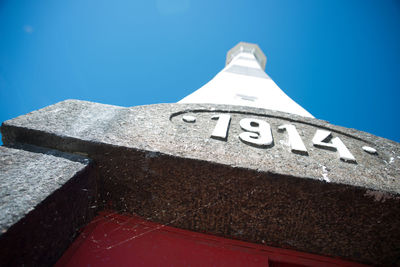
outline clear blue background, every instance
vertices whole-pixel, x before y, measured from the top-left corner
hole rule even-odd
[[[225,53],[239,41],[257,42],[267,56],[266,72],[292,98],[316,117],[338,125],[359,129],[399,142],[400,23],[400,1],[381,0],[286,1],[158,0],[133,1],[74,0],[23,1],[0,1],[0,122],[66,99],[79,99],[123,106],[131,106],[156,103],[176,102],[207,82],[224,67]]]

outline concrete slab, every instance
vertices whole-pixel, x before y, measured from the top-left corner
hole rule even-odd
[[[97,197],[95,177],[90,173],[90,160],[81,156],[64,153],[58,151],[25,145],[20,145],[13,148],[7,147],[0,147],[0,208],[1,212],[0,219],[0,261],[2,265],[20,265],[53,264],[72,241],[78,229],[94,216],[94,209],[89,209]]]
[[[7,144],[26,143],[84,155],[94,160],[100,177],[98,183],[103,207],[110,207],[120,212],[129,212],[157,222],[177,227],[278,247],[343,258],[364,263],[386,265],[394,264],[399,257],[400,235],[400,144],[367,133],[332,125],[324,121],[269,110],[236,106],[191,104],[163,104],[126,108],[74,100],[68,100],[5,122],[2,126],[3,142]],[[226,138],[213,138],[215,128],[219,129],[218,136],[226,132]],[[367,146],[377,151],[371,154],[362,148]],[[187,115],[196,119],[187,122]],[[264,146],[262,140],[269,140]],[[292,147],[302,147],[299,151]]]

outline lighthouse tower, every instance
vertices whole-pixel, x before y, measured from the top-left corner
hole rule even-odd
[[[266,57],[257,44],[241,42],[227,52],[225,68],[220,72],[210,81],[202,87],[178,102],[181,103],[201,103],[226,104],[255,107],[285,112],[295,114],[306,117],[313,117],[308,111],[303,108],[284,93],[270,77],[265,73]]]

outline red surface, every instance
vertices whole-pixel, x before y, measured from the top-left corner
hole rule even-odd
[[[189,266],[262,266],[285,267],[312,266],[363,266],[363,265],[347,262],[341,260],[260,245],[222,238],[215,236],[197,233],[150,222],[137,217],[126,216],[108,212],[103,212],[84,228],[81,234],[55,266]]]

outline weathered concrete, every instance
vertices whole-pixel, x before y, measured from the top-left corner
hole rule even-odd
[[[5,266],[18,265],[51,265],[61,256],[63,251],[69,246],[77,232],[78,228],[88,222],[94,215],[94,209],[90,209],[97,196],[94,174],[90,174],[90,162],[87,158],[47,149],[24,145],[13,148],[0,147],[0,208],[1,212],[0,221],[0,263]]]
[[[66,151],[95,155],[94,151],[89,151],[96,145],[106,145],[122,147],[129,149],[158,152],[163,154],[224,164],[235,167],[248,168],[265,172],[270,172],[317,180],[323,180],[325,172],[330,182],[358,186],[368,189],[400,194],[400,147],[398,143],[363,132],[332,125],[323,121],[284,113],[246,107],[234,106],[187,104],[164,104],[126,108],[82,101],[68,100],[5,122],[2,126],[3,142],[8,145],[17,142],[30,143]],[[272,148],[263,149],[252,147],[241,142],[237,136],[242,132],[239,126],[239,120],[245,117],[251,117],[264,119],[271,124],[275,143]],[[356,158],[358,164],[351,164],[340,161],[336,152],[314,147],[311,142],[317,128],[332,131],[334,136],[339,136]],[[309,152],[309,156],[303,156],[291,153],[287,141],[287,133],[277,131],[278,126],[289,123],[296,126]],[[211,119],[213,114],[230,113],[232,118],[227,142],[209,138],[217,121]],[[182,118],[184,114],[196,115],[197,121],[193,124],[183,122]],[[366,145],[373,146],[378,150],[378,155],[371,155],[361,148]]]
[[[3,140],[4,144],[27,143],[85,155],[95,160],[100,176],[99,185],[103,202],[120,211],[132,212],[155,221],[178,227],[260,243],[375,264],[394,264],[400,255],[400,144],[362,132],[331,125],[324,121],[260,109],[235,106],[189,104],[164,104],[125,108],[73,100],[68,100],[2,123]],[[238,124],[242,118],[254,118],[266,121],[271,125],[274,142],[269,147],[261,148],[243,143],[238,137],[243,131]],[[315,147],[311,141],[317,129],[332,131],[332,137],[339,137],[356,159],[356,164],[340,160],[337,152]],[[304,154],[291,153],[286,132],[278,131],[278,127],[285,124],[295,125],[308,152]],[[217,121],[210,118],[219,114],[228,114],[232,117],[226,141],[210,137]],[[377,155],[364,152],[363,145],[377,149]],[[196,118],[196,122],[185,122],[182,118],[185,114]]]

